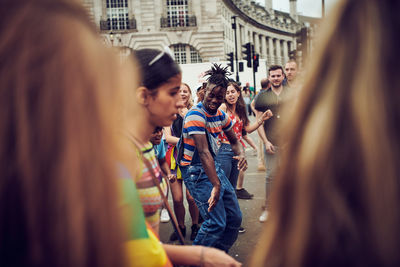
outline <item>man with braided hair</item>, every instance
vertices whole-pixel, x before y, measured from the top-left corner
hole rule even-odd
[[[234,189],[215,159],[218,149],[217,138],[222,130],[226,134],[238,161],[238,168],[243,171],[248,167],[244,156],[244,152],[232,129],[232,122],[225,112],[218,109],[224,100],[228,83],[227,70],[219,65],[214,64],[210,70],[206,72],[208,76],[204,99],[190,110],[185,117],[183,129],[183,155],[180,163],[184,183],[195,200],[204,221],[193,244],[215,247],[227,252],[236,240],[238,235],[238,230],[241,224],[242,216]]]

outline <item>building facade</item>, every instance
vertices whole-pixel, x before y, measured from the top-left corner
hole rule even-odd
[[[269,64],[284,64],[296,48],[296,38],[300,30],[304,26],[304,22],[299,21],[299,17],[296,11],[297,0],[290,0],[290,13],[272,10],[272,0],[265,0],[265,7],[251,0],[83,0],[85,6],[89,11],[92,19],[97,26],[106,43],[113,46],[118,46],[123,50],[146,48],[162,49],[167,46],[172,50],[178,63],[183,64],[206,62],[217,62],[226,60],[226,54],[235,51],[235,30],[236,34],[238,56],[239,60],[243,58],[241,51],[244,44],[250,41],[254,46],[255,52],[259,54],[261,59]],[[233,16],[236,16],[236,30],[232,29]]]

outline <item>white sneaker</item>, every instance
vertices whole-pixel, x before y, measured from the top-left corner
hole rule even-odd
[[[262,214],[260,215],[259,220],[261,222],[265,222],[268,218],[268,214],[267,210],[263,210]]]
[[[163,223],[169,222],[170,221],[170,217],[167,210],[166,209],[162,209],[161,212],[160,221]]]

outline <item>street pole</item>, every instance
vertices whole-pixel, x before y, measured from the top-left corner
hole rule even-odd
[[[234,28],[235,42],[235,61],[236,69],[235,67],[236,73],[236,82],[239,82],[239,76],[238,59],[237,42],[237,33],[236,16],[232,16],[231,19],[233,19],[232,28],[233,30]]]
[[[325,16],[325,0],[322,0],[322,18],[326,17]]]
[[[252,60],[252,64],[253,76],[254,92],[254,94],[255,96],[257,91],[256,88],[256,75],[254,65],[254,59],[255,51],[253,43],[251,46],[252,56],[251,55]]]

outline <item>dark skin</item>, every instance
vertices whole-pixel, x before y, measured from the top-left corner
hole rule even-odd
[[[220,191],[220,182],[217,175],[213,157],[209,149],[206,135],[202,134],[195,134],[193,137],[202,165],[207,176],[213,186],[210,197],[208,200],[209,206],[208,211],[210,212],[216,205],[219,199]],[[224,100],[226,92],[226,88],[216,86],[212,84],[208,84],[206,88],[203,103],[204,106],[207,111],[212,114],[216,112]],[[234,132],[233,129],[231,129],[225,133],[230,143],[235,154],[234,158],[238,160],[238,169],[244,171],[247,169],[247,162],[245,158],[243,147],[238,141]]]

